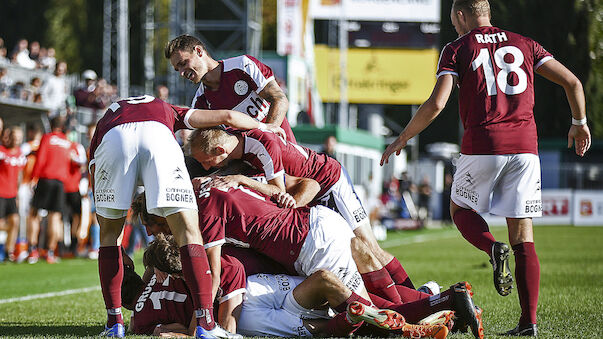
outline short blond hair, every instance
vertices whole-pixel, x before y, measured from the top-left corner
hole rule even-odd
[[[488,0],[454,0],[452,7],[456,11],[460,10],[464,12],[470,13],[476,17],[486,16],[490,18],[490,5]]]
[[[230,134],[223,129],[219,127],[212,127],[208,128],[195,129],[188,138],[188,146],[187,153],[191,156],[193,149],[198,150],[206,154],[211,155],[216,155],[216,148],[225,144]]]

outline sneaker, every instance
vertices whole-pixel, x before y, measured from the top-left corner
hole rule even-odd
[[[428,294],[435,295],[440,293],[441,291],[441,287],[437,282],[433,281],[430,281],[417,288],[417,292],[418,291]]]
[[[467,282],[460,282],[450,287],[453,291],[453,308],[458,321],[455,325],[456,329],[462,330],[468,326],[475,338],[484,339],[484,331],[482,321],[482,310],[474,306],[472,298],[473,293],[471,289],[471,285]]]
[[[49,252],[49,253],[46,258],[46,262],[49,264],[55,264],[61,261],[60,260],[60,259],[54,255],[55,254]]]
[[[38,262],[39,258],[39,254],[37,249],[33,249],[29,254],[27,258],[28,263],[30,264],[34,264]]]
[[[21,263],[25,261],[28,257],[29,256],[27,251],[22,251],[17,255],[16,259],[16,263]]]
[[[241,339],[244,337],[238,334],[232,333],[224,329],[217,324],[212,330],[206,330],[201,326],[197,326],[194,334],[195,338],[202,338],[211,339],[220,338],[237,339]]]
[[[99,253],[98,250],[90,250],[88,253],[88,258],[92,260],[97,260],[98,258]]]
[[[104,337],[114,337],[123,338],[125,335],[125,330],[124,325],[120,323],[117,323],[110,327],[105,326],[105,330],[99,334],[99,336]]]
[[[355,301],[348,305],[347,310],[348,315],[351,320],[356,323],[363,321],[383,329],[390,330],[397,330],[402,328],[406,322],[403,316],[392,310],[374,308]]]
[[[492,246],[490,261],[493,267],[493,279],[495,288],[501,296],[505,296],[509,295],[513,286],[513,278],[509,266],[509,262],[510,250],[507,244],[500,242],[495,242]]]
[[[526,325],[519,325],[513,329],[501,334],[501,335],[512,336],[531,336],[535,337],[538,336],[538,331],[537,324],[528,324]]]
[[[443,339],[447,337],[449,330],[445,325],[416,325],[407,323],[403,326],[402,331],[402,336],[410,338],[426,338],[426,337],[438,339]]]
[[[437,312],[421,320],[416,324],[421,325],[442,325],[446,326],[450,331],[454,324],[453,318],[455,314],[454,311],[448,310]]]

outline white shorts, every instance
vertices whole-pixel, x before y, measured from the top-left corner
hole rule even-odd
[[[95,201],[97,212],[104,217],[109,217],[102,214],[104,210],[129,210],[137,186],[142,184],[145,188],[147,209],[149,213],[161,216],[165,216],[166,211],[174,211],[180,209],[190,209],[197,210],[196,200],[193,191],[193,187],[186,168],[183,154],[170,129],[162,123],[150,121],[121,124],[113,128],[106,133],[94,154],[94,165]]]
[[[353,184],[347,172],[342,165],[339,179],[324,195],[319,198],[320,204],[329,208],[339,213],[347,222],[351,228],[353,230],[369,222],[367,213],[355,191]]]
[[[460,207],[474,210],[479,213],[484,213],[488,212],[495,215],[512,218],[540,217],[542,212],[540,168],[539,156],[532,154],[495,155],[461,155],[457,162],[451,193],[451,200]]]
[[[364,288],[363,282],[351,253],[351,240],[354,236],[347,223],[340,215],[326,207],[322,206],[316,206],[311,208],[310,213],[310,228],[299,255],[294,264],[296,271],[303,276],[309,276],[320,269],[324,269],[333,273],[349,288],[356,293],[360,293]]]
[[[247,336],[309,337],[313,335],[303,326],[303,319],[326,319],[331,318],[326,310],[311,310],[301,307],[293,297],[293,291],[295,287],[304,281],[303,277],[286,275],[256,274],[248,277],[245,296],[237,326],[237,333]]]

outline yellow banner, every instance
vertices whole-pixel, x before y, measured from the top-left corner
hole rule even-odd
[[[347,59],[348,81],[348,102],[353,103],[378,104],[422,104],[430,95],[436,80],[435,75],[439,54],[438,50],[432,49],[413,50],[409,49],[356,49],[348,49]],[[314,50],[317,75],[318,90],[323,101],[328,102],[339,102],[339,77],[340,67],[339,50],[322,45],[316,45]]]

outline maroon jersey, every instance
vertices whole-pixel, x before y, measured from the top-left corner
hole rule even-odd
[[[188,128],[192,129],[187,120],[187,115],[192,109],[175,106],[148,95],[137,97],[133,97],[123,100],[115,102],[109,106],[104,116],[99,121],[90,145],[90,158],[93,159],[95,151],[105,134],[114,127],[123,124],[133,122],[152,121],[156,121],[165,125],[173,132],[181,129]]]
[[[437,75],[452,74],[457,75],[460,89],[459,98],[459,110],[462,122],[465,129],[461,149],[462,154],[509,154],[528,153],[537,154],[537,132],[533,114],[534,100],[534,70],[553,57],[543,47],[533,40],[515,33],[503,30],[496,27],[480,27],[473,30],[445,46],[440,57]]]
[[[268,257],[254,250],[230,245],[222,246],[222,256],[227,255],[236,258],[242,265],[244,267],[245,275],[249,276],[260,273],[275,274],[284,274],[297,275],[297,273],[288,271],[280,264]]]
[[[271,179],[272,174],[283,169],[286,174],[297,177],[315,179],[322,188],[315,198],[321,197],[339,180],[341,172],[341,166],[337,160],[329,157],[325,154],[321,154],[302,146],[284,140],[273,133],[269,132],[263,132],[257,129],[243,132],[244,140],[244,150],[242,159],[258,170],[263,172],[266,176],[267,181]]]
[[[67,178],[67,174],[69,170],[70,162],[70,153],[71,143],[62,132],[53,132],[43,135],[37,153],[32,175],[34,179],[40,178],[47,179],[55,179],[64,183]]]
[[[148,335],[152,334],[157,325],[162,324],[179,323],[187,327],[189,326],[193,313],[193,306],[189,291],[183,279],[177,279],[170,276],[162,283],[157,282],[155,275],[153,276],[137,300],[133,314],[134,320],[133,332],[136,334],[144,334]]]
[[[236,258],[225,253],[221,253],[221,266],[220,285],[216,297],[216,301],[218,304],[226,301],[239,294],[245,293],[246,281],[246,274],[242,263]],[[217,312],[217,307],[214,308]]]
[[[227,242],[237,246],[251,248],[275,260],[291,272],[295,272],[294,263],[298,256],[309,230],[309,220],[310,208],[284,209],[279,207],[267,197],[244,187],[231,188],[226,191],[214,188],[208,189],[202,187],[200,191],[196,190],[199,213],[199,223],[204,243],[206,248]]]
[[[198,109],[225,109],[237,111],[244,113],[260,121],[265,122],[270,106],[269,102],[258,95],[270,81],[274,80],[274,75],[271,69],[266,65],[249,55],[243,55],[219,61],[221,69],[220,84],[218,90],[212,90],[208,88],[202,83],[196,92],[191,106]],[[285,130],[288,141],[297,142],[288,122],[286,117],[280,126]]]
[[[17,196],[19,172],[23,169],[26,163],[26,159],[19,147],[8,149],[4,146],[0,145],[0,198],[14,198]]]

